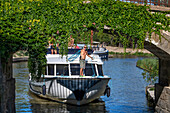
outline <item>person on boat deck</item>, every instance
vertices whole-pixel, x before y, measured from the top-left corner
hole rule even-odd
[[[57,51],[55,45],[54,47],[55,40],[55,36],[57,35],[53,34],[51,40],[50,39],[49,43],[51,50],[51,54],[54,54],[52,53],[57,54]],[[58,44],[57,45],[58,47]]]
[[[89,54],[88,56],[88,52],[86,50],[87,46],[85,45],[83,49],[81,50],[80,55],[80,77],[83,77],[83,71],[85,68],[85,63],[86,65],[85,58],[86,60],[86,55],[92,59],[93,61],[93,59]]]
[[[74,48],[76,49],[80,49],[78,45],[76,44]]]
[[[71,34],[70,37],[68,39],[69,41],[68,46],[71,46],[69,47],[74,48],[74,37],[73,39]]]

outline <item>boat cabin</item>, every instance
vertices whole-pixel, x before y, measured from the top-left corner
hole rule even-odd
[[[79,78],[80,73],[80,69],[79,56],[72,61],[73,60],[69,61],[68,59],[73,55],[62,56],[58,54],[53,55],[49,54],[46,56],[47,60],[47,64],[46,68],[45,77],[63,76],[75,76],[73,77],[78,76]],[[88,57],[86,57],[86,66],[84,70],[84,75],[90,77],[90,76],[92,77],[99,76],[103,76],[102,65],[103,63],[98,55],[91,55],[94,59],[92,60]]]

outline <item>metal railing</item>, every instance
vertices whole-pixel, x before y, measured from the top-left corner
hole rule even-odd
[[[128,2],[141,4],[145,4],[146,3],[148,5],[161,6],[170,7],[170,0],[119,0],[121,1]]]

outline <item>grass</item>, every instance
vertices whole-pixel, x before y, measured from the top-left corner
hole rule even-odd
[[[156,58],[144,58],[146,59],[139,60],[137,61],[136,66],[144,70],[144,72],[142,72],[143,79],[144,79],[151,85],[155,84],[155,83],[158,79],[159,65],[159,60]]]
[[[149,88],[149,91],[154,91],[154,89],[156,88],[153,87]]]
[[[147,59],[138,60],[136,64],[137,66],[138,67],[147,71],[151,70],[149,69],[154,69],[150,67],[154,67],[155,70],[156,68],[156,67],[158,64],[158,59],[154,58],[145,58]]]
[[[150,57],[155,56],[153,54],[149,53],[138,52],[132,53],[128,52],[124,53],[114,52],[109,52],[109,55],[128,55],[141,56],[146,56]]]

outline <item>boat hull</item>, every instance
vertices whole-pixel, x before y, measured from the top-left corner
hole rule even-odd
[[[38,95],[41,97],[46,98],[60,102],[77,105],[81,105],[90,103],[91,102],[96,99],[100,98],[100,96],[104,95],[104,93],[106,89],[106,87],[110,78],[108,77],[93,77],[89,78],[83,77],[72,78],[64,77],[57,77],[48,79],[46,78],[44,82],[37,82],[29,81],[30,91],[37,95]],[[45,88],[43,87],[44,85],[45,87]],[[45,95],[44,93],[45,91]]]

